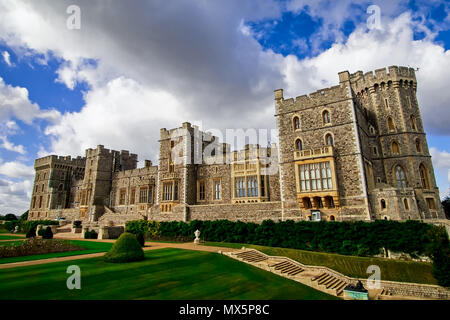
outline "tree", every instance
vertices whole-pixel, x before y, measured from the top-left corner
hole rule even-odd
[[[29,218],[28,217],[29,210],[28,210],[22,214],[19,219],[19,220],[24,221],[25,221]]]
[[[442,205],[444,209],[445,214],[447,219],[450,219],[450,195],[447,195],[442,202]]]
[[[16,216],[15,215],[10,213],[11,214],[6,214],[5,217],[4,217],[6,221],[13,221],[18,220]]]

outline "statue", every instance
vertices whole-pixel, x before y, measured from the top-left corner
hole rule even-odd
[[[19,226],[15,226],[14,233],[18,233],[19,231]]]
[[[198,229],[194,232],[195,237],[196,237],[194,241],[194,244],[198,244],[200,243],[200,239],[199,237],[201,233]]]

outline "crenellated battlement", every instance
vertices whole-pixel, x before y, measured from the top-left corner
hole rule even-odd
[[[305,95],[297,96],[295,99],[293,98],[284,99],[283,94],[283,90],[279,89],[275,91],[275,99],[278,103],[277,113],[288,112],[295,110],[304,109],[312,107],[321,106],[338,101],[349,99],[347,87],[342,85],[337,85],[328,88],[324,88],[311,93],[309,95]]]
[[[362,71],[358,71],[354,73],[349,75],[349,79],[355,91],[358,91],[378,85],[392,83],[397,83],[401,81],[411,83],[415,87],[417,83],[414,68],[405,67],[401,66],[389,66],[391,67],[378,69],[364,73]]]
[[[72,166],[81,167],[85,167],[86,162],[86,158],[84,157],[79,156],[75,158],[73,158],[70,156],[66,156],[48,155],[50,156],[43,157],[35,160],[34,167],[36,169],[40,167],[47,166],[52,167],[57,164],[60,165]]]

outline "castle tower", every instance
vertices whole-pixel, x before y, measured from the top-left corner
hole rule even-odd
[[[358,124],[360,137],[363,142],[363,151],[365,162],[365,168],[371,203],[374,218],[401,219],[399,220],[442,218],[443,212],[440,202],[433,169],[416,95],[417,85],[414,68],[390,66],[387,73],[385,68],[363,74],[360,70],[350,76],[352,91],[360,115]]]
[[[126,170],[135,169],[137,164],[137,155],[124,150],[120,152],[113,150],[106,149],[101,144],[95,149],[86,149],[86,162],[85,173],[81,191],[80,211],[81,215],[81,219],[91,222],[97,221],[100,216],[104,213],[105,206],[109,206],[112,181],[112,176],[113,172]]]
[[[65,157],[52,155],[38,159],[36,159],[34,167],[36,171],[30,207],[30,216],[32,219],[51,218],[57,218],[49,215],[50,210],[60,210],[72,207],[74,200],[74,195],[71,189],[73,181],[82,177],[84,173],[85,162],[85,158],[78,157],[73,159],[69,156]],[[58,212],[53,213],[58,215]]]

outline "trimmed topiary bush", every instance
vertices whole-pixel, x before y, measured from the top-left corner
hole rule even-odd
[[[136,236],[137,241],[138,241],[142,248],[143,247],[145,246],[145,238],[143,234],[142,233],[138,233]]]
[[[26,238],[32,238],[36,236],[36,229],[32,228],[34,229],[30,229],[26,234]]]
[[[45,230],[46,229],[42,228],[38,230],[37,235],[43,237],[45,232]]]
[[[43,235],[43,239],[52,239],[53,237],[53,233],[50,227],[47,227],[44,232]]]
[[[88,231],[85,231],[84,235],[84,239],[97,239],[98,237],[98,233],[94,230],[90,230],[92,231],[86,230]]]
[[[139,261],[144,259],[144,253],[141,246],[136,238],[133,234],[129,233],[123,233],[114,244],[110,251],[104,255],[104,261],[108,262],[117,263],[130,262],[135,261]]]

